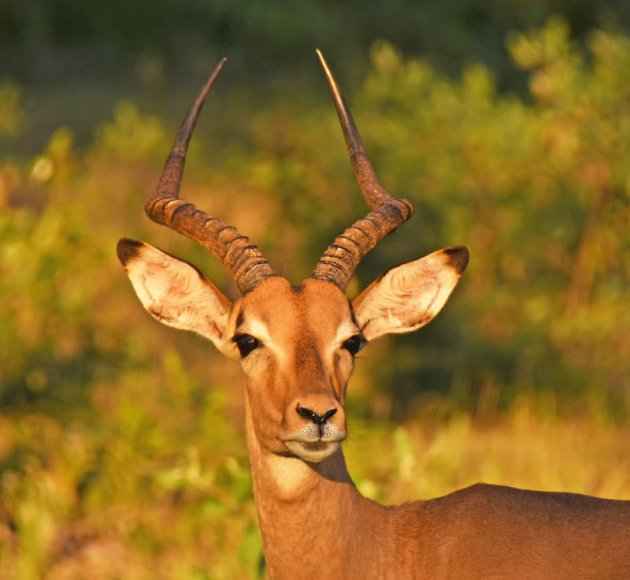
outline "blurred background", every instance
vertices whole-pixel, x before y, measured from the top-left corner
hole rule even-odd
[[[477,481],[630,498],[630,318],[628,305],[630,226],[630,5],[624,0],[475,0],[343,2],[160,1],[0,0],[0,578],[195,578],[257,578],[265,575],[242,425],[242,382],[238,368],[196,337],[162,327],[143,311],[114,255],[119,236],[138,237],[194,263],[234,297],[234,289],[219,265],[194,243],[144,218],[143,201],[155,184],[177,126],[193,96],[221,56],[230,60],[207,104],[190,150],[183,195],[251,235],[280,272],[296,283],[306,276],[330,241],[366,210],[354,183],[338,123],[313,49],[325,52],[354,112],[375,168],[389,191],[413,200],[417,216],[366,258],[349,289],[352,296],[389,267],[448,245],[467,244],[472,262],[443,314],[419,333],[375,342],[361,353],[349,392],[350,437],[346,450],[350,470],[363,494],[390,503],[442,494]]]

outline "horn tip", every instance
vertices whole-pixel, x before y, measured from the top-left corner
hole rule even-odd
[[[330,76],[330,69],[322,51],[318,48],[315,51],[325,72],[328,77]]]
[[[228,58],[224,56],[219,61],[210,74],[204,86],[201,91],[202,99],[205,99],[207,95],[210,91],[215,82],[228,60]]]

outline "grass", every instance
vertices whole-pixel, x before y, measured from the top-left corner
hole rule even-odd
[[[125,413],[118,408],[105,431],[92,424],[63,425],[48,417],[37,415],[16,418],[4,417],[0,425],[0,455],[22,453],[21,469],[4,471],[2,482],[4,511],[0,533],[0,577],[24,580],[39,578],[254,578],[260,575],[262,556],[242,429],[225,423],[220,406],[210,410],[207,405],[190,421],[215,423],[220,430],[233,429],[214,442],[199,438],[202,428],[193,424],[190,440],[181,439],[171,446],[158,443],[182,419],[181,412],[159,410],[165,425],[145,433],[157,441],[152,449],[128,441]],[[400,425],[350,419],[350,438],[345,448],[350,470],[363,494],[388,504],[439,496],[479,481],[536,489],[579,492],[613,498],[630,498],[630,429],[583,418],[556,418],[544,415],[523,401],[513,411],[491,421],[481,421],[461,414],[439,424],[414,419]]]
[[[347,455],[360,489],[366,494],[386,503],[399,503],[412,498],[431,498],[479,482],[499,484],[540,490],[582,493],[618,499],[630,497],[630,459],[626,451],[630,442],[630,429],[595,422],[583,417],[558,419],[537,413],[525,402],[508,413],[489,422],[476,420],[467,415],[456,416],[445,423],[428,427],[413,422],[389,428],[380,435],[360,428],[357,438],[350,442]]]
[[[517,62],[533,62],[531,98],[522,100],[496,92],[491,72],[475,66],[456,81],[384,44],[375,47],[371,72],[351,98],[375,165],[394,192],[414,196],[419,216],[366,259],[356,278],[364,286],[390,266],[441,245],[466,243],[474,256],[467,274],[444,314],[419,334],[373,345],[351,384],[350,435],[346,450],[350,471],[362,492],[385,503],[435,497],[479,481],[537,489],[566,491],[630,499],[627,267],[627,194],[630,123],[627,114],[630,44],[624,36],[600,32],[589,59],[577,58],[567,31],[556,22],[532,36],[515,35],[509,45]],[[28,87],[0,84],[0,579],[82,578],[254,578],[261,575],[262,554],[241,419],[238,367],[225,364],[200,340],[159,327],[139,306],[114,255],[115,242],[123,235],[138,236],[198,265],[220,286],[227,287],[225,272],[191,243],[145,221],[141,202],[155,183],[188,91],[139,83],[128,89],[106,80]],[[230,93],[229,76],[208,104],[187,164],[186,196],[248,232],[291,279],[307,273],[340,227],[365,211],[352,182],[334,110],[314,97],[273,103]],[[398,423],[386,420],[397,413],[406,418]]]

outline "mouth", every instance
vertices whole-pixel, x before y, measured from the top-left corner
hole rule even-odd
[[[341,446],[341,441],[324,441],[306,442],[293,440],[289,440],[284,442],[287,448],[295,455],[304,461],[311,463],[318,463],[334,454]]]

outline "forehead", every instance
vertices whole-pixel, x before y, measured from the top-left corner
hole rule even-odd
[[[284,278],[272,278],[267,280],[241,300],[241,306],[237,321],[237,327],[242,326],[263,325],[271,332],[288,332],[308,329],[316,329],[322,333],[330,333],[336,335],[340,326],[353,326],[353,317],[349,303],[343,292],[331,283],[308,278],[300,287],[294,288]]]

